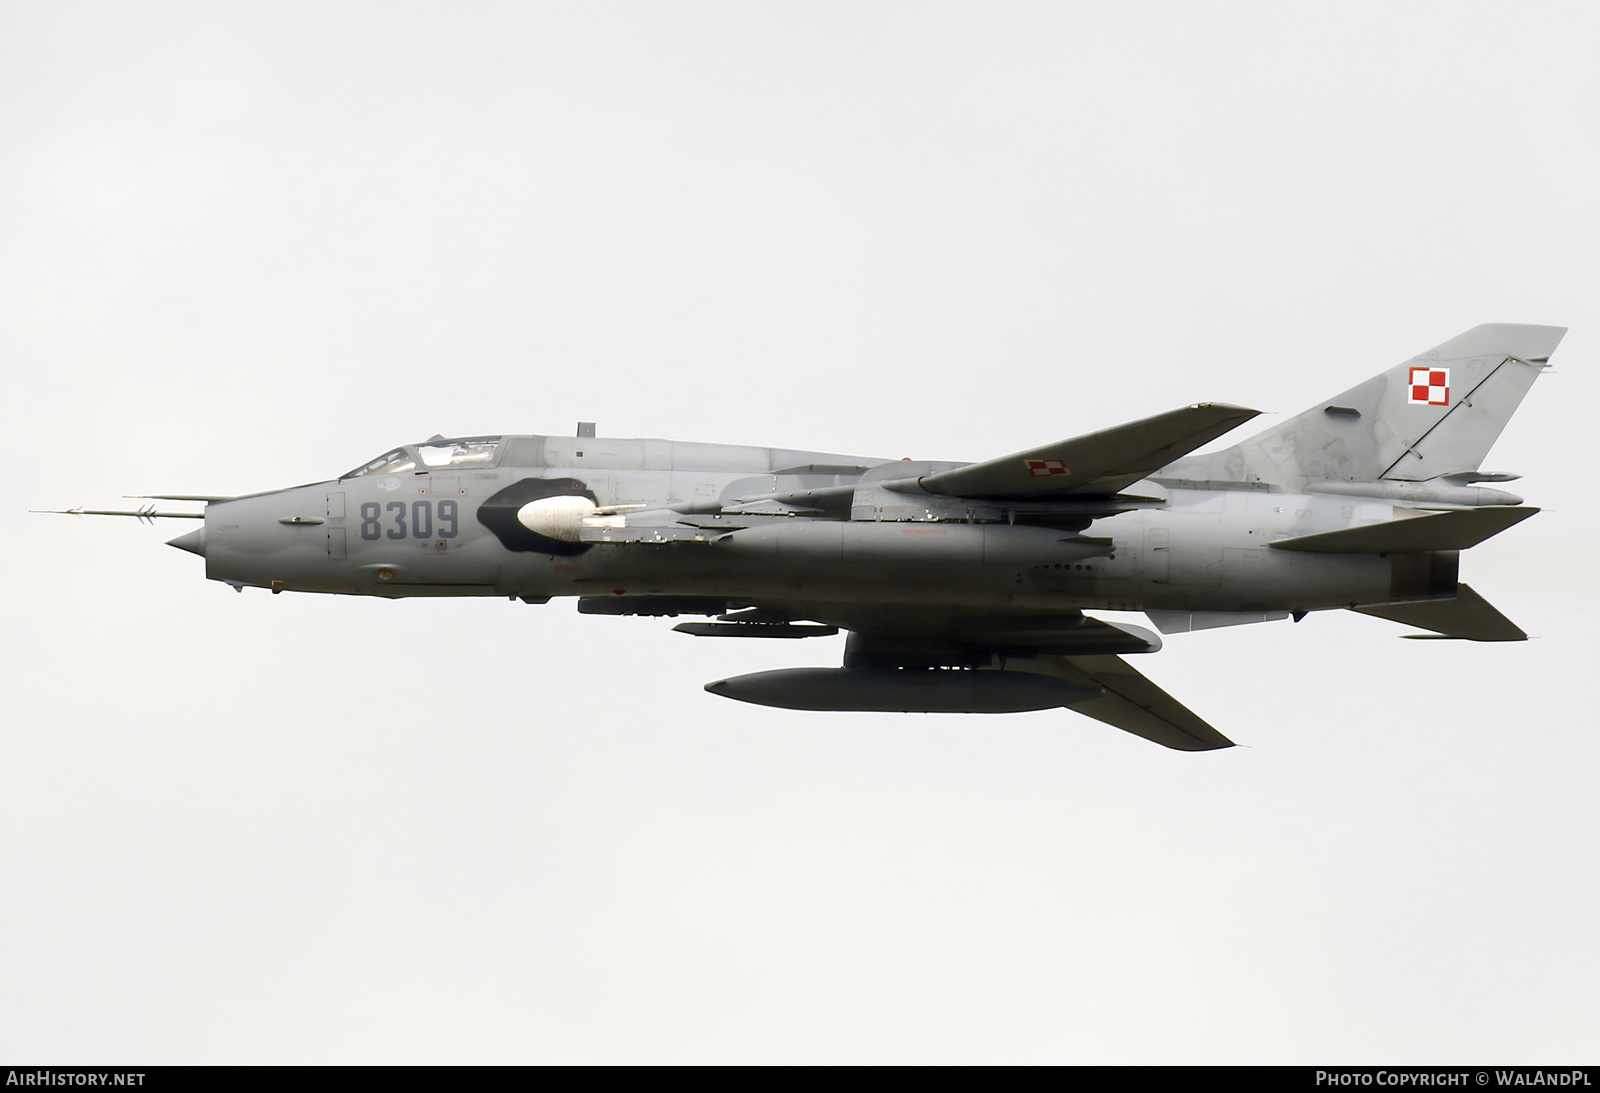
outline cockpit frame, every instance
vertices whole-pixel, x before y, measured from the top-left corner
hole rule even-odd
[[[444,472],[491,468],[497,466],[504,447],[504,435],[446,438],[439,435],[417,444],[408,444],[386,452],[365,464],[340,476],[340,481],[361,477]]]

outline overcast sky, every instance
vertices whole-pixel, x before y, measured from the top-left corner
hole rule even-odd
[[[17,466],[0,480],[5,617],[0,643],[0,1060],[33,1063],[366,1062],[1592,1062],[1600,1045],[1597,649],[1596,347],[1600,342],[1600,20],[1582,4],[564,3],[6,3],[0,7],[0,414]],[[1346,613],[1176,637],[1136,665],[1245,747],[1174,753],[1063,710],[1001,717],[788,713],[717,700],[700,685],[746,670],[838,662],[842,641],[720,642],[670,633],[670,620],[579,618],[570,602],[385,601],[231,591],[164,542],[187,526],[28,515],[29,507],[120,507],[123,493],[239,493],[318,480],[431,433],[600,432],[940,459],[980,459],[1206,399],[1291,414],[1483,321],[1559,323],[1572,331],[1487,462],[1546,512],[1463,557],[1463,578],[1539,640],[1516,645],[1398,641],[1399,625]]]

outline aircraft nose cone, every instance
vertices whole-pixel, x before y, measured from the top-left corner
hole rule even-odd
[[[175,538],[169,541],[168,545],[205,557],[205,530],[203,527]]]

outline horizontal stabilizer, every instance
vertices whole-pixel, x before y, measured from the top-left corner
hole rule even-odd
[[[1477,641],[1519,641],[1528,639],[1526,634],[1467,585],[1461,584],[1454,599],[1366,606],[1352,609],[1356,612],[1386,619],[1433,632],[1446,637]]]
[[[923,488],[938,495],[972,498],[1023,498],[1066,494],[1114,494],[1259,414],[1255,409],[1206,402],[1038,448],[929,475],[919,480]]]
[[[1236,746],[1230,740],[1117,656],[1043,657],[1034,663],[1063,678],[1093,684],[1105,689],[1102,695],[1068,705],[1069,709],[1164,746],[1182,751],[1204,751]],[[1009,662],[1007,667],[1021,667],[1027,662]]]
[[[1270,546],[1277,549],[1326,553],[1381,553],[1465,550],[1541,511],[1534,507],[1499,506],[1479,509],[1448,511],[1270,542]]]

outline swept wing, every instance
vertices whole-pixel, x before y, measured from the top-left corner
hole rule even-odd
[[[1468,585],[1460,584],[1455,597],[1447,599],[1362,606],[1352,609],[1357,612],[1398,622],[1433,632],[1428,635],[1405,635],[1415,637],[1435,637],[1479,641],[1520,641],[1528,638],[1524,631],[1485,600]]]
[[[1122,657],[1108,656],[1041,657],[1031,669],[1070,680],[1097,685],[1105,690],[1100,696],[1073,704],[1067,708],[1171,749],[1187,751],[1215,750],[1235,746],[1228,738],[1128,664]],[[1008,667],[1022,668],[1020,664],[1008,663]]]
[[[967,498],[1022,498],[1072,494],[1114,494],[1258,415],[1260,411],[1222,403],[1202,403],[1037,448],[925,476],[919,482],[930,493]]]

